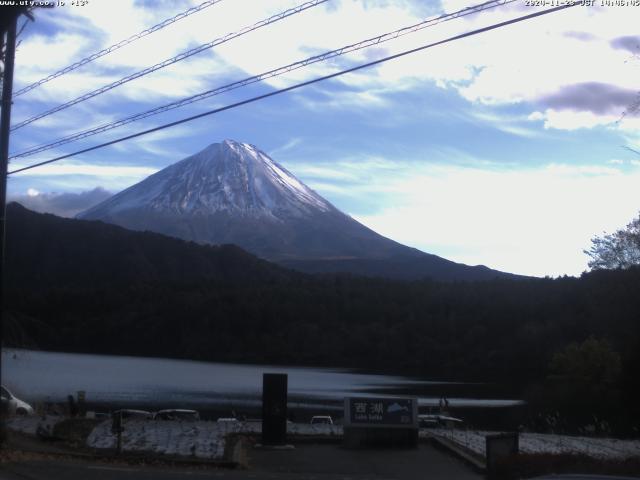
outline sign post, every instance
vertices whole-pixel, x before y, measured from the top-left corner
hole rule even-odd
[[[77,402],[78,412],[79,416],[84,417],[86,416],[86,392],[82,390],[81,390],[77,392]]]
[[[418,441],[418,403],[416,397],[350,397],[345,399],[344,435],[343,446],[353,448],[369,446],[379,447],[383,446],[393,447],[416,448]]]
[[[122,433],[124,429],[122,419],[122,412],[118,411],[113,415],[112,424],[112,433],[116,435],[116,450],[118,454],[122,453]]]

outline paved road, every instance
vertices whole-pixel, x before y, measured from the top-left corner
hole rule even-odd
[[[233,471],[202,469],[170,468],[147,467],[122,465],[110,465],[93,463],[62,461],[44,461],[40,460],[26,463],[13,464],[0,466],[0,480],[135,480],[178,480],[191,479],[195,480],[202,479],[242,479]]]
[[[294,451],[271,451],[251,450],[248,454],[248,461],[251,469],[283,475],[289,475],[293,478],[369,479],[396,479],[411,480],[415,479],[444,480],[475,480],[485,478],[474,472],[465,464],[450,455],[425,444],[420,444],[419,449],[407,450],[389,450],[385,449],[369,450],[346,450],[337,445],[298,445]]]
[[[74,461],[62,461],[42,460],[16,463],[0,466],[0,480],[181,480],[188,479],[269,480],[273,479],[296,480],[388,480],[392,479],[467,480],[478,480],[483,478],[458,460],[428,445],[421,445],[417,450],[345,450],[336,445],[299,445],[296,449],[285,451],[263,450],[251,450],[248,454],[249,469],[243,470],[230,470],[192,467],[188,468],[147,467]]]

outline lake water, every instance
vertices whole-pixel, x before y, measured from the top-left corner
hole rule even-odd
[[[260,404],[263,373],[287,373],[290,405],[298,408],[340,410],[344,396],[379,395],[415,392],[422,406],[436,406],[440,397],[420,396],[425,387],[446,386],[447,382],[433,382],[405,377],[356,373],[348,370],[281,366],[227,364],[168,359],[62,353],[9,349],[2,351],[2,382],[18,397],[31,402],[49,401],[58,402],[80,390],[86,391],[87,402],[123,406],[145,406],[149,408],[197,408],[204,409],[257,408]],[[515,405],[519,401],[466,398],[449,398],[450,407],[499,407]]]

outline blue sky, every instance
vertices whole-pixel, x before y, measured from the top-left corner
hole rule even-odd
[[[640,7],[577,7],[414,54],[375,67],[10,177],[9,195],[39,208],[68,215],[96,200],[96,187],[114,193],[215,142],[228,138],[256,145],[345,212],[387,237],[456,261],[530,275],[577,275],[586,269],[587,257],[582,253],[594,235],[622,227],[640,211],[640,156],[624,147],[640,150],[640,116],[628,112],[640,96]],[[10,142],[12,153],[305,58],[474,4],[470,1],[332,0],[322,5],[260,29],[15,131]],[[288,0],[225,0],[15,99],[12,118],[15,123],[179,53],[301,3]],[[66,6],[40,11],[22,34],[16,60],[15,90],[101,49],[172,16],[199,2],[175,1],[90,0],[85,6]],[[137,122],[85,140],[11,162],[13,169],[177,119],[537,10],[522,1],[432,27],[380,45]]]

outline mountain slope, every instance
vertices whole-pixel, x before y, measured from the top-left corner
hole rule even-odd
[[[429,277],[450,280],[478,280],[507,275],[484,267],[469,267],[407,247],[380,235],[344,214],[264,153],[252,145],[227,140],[211,145],[200,152],[166,168],[79,215],[80,219],[101,220],[135,230],[148,230],[200,243],[218,244],[233,243],[259,256],[303,271],[316,272],[350,272],[364,275],[408,279]]]
[[[35,213],[16,203],[10,203],[7,207],[6,267],[9,285],[14,286],[68,286],[133,285],[143,283],[165,284],[180,283],[197,283],[205,281],[221,281],[231,285],[266,282],[295,278],[296,273],[284,269],[257,258],[233,245],[212,246],[196,244],[150,232],[134,232],[120,227],[99,222],[92,222],[61,218],[50,214]]]

